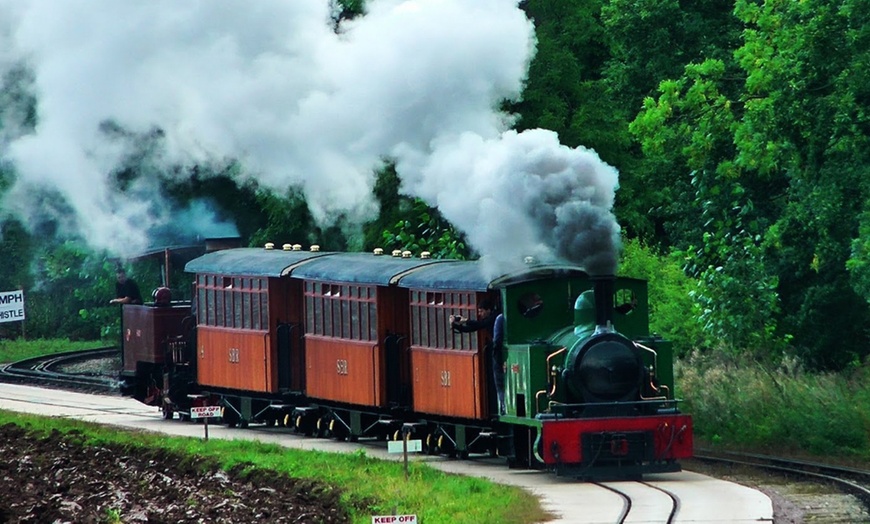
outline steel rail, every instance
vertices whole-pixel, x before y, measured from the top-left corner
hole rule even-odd
[[[31,358],[7,364],[0,365],[0,381],[18,383],[78,389],[86,389],[90,391],[115,392],[119,390],[120,383],[117,377],[111,377],[94,373],[71,373],[58,370],[63,366],[79,362],[109,357],[118,353],[118,348],[104,347],[93,349],[73,351]]]
[[[696,450],[693,458],[699,461],[739,465],[802,477],[832,483],[859,499],[870,512],[870,477],[870,471],[853,468],[813,462],[799,459],[794,459],[757,454],[732,452],[719,452],[719,454],[704,454],[709,450]]]

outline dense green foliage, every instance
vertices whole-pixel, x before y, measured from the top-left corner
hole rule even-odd
[[[621,172],[615,212],[624,230],[623,273],[652,279],[654,328],[675,341],[679,351],[746,353],[769,364],[796,357],[810,369],[846,369],[858,365],[870,352],[870,179],[867,175],[870,91],[870,0],[735,0],[727,1],[529,0],[519,3],[536,25],[537,48],[521,100],[503,105],[517,116],[517,130],[545,127],[556,131],[565,145],[590,147]],[[389,161],[375,175],[374,197],[381,213],[364,225],[351,224],[344,216],[329,224],[317,224],[299,187],[276,193],[257,186],[238,159],[223,164],[179,167],[171,173],[156,173],[165,196],[181,207],[205,200],[221,219],[234,222],[245,244],[318,243],[325,249],[426,249],[438,257],[475,257],[473,247],[427,203],[401,194],[401,178]],[[14,216],[0,216],[0,240],[7,263],[0,270],[0,289],[26,289],[28,300],[27,336],[112,337],[114,312],[104,304],[111,291],[113,261],[104,253],[91,253],[76,239],[62,236],[57,223],[24,224]],[[6,133],[26,133],[38,124],[38,99],[30,73],[23,66],[6,75],[0,103],[0,128]],[[125,260],[146,296],[159,280],[159,268],[148,260]],[[365,14],[364,0],[334,1],[334,23]],[[155,172],[128,165],[112,175],[121,191],[138,178]],[[143,156],[163,139],[158,129],[141,136]],[[0,197],[15,177],[13,166],[0,165]],[[0,326],[0,336],[18,333],[11,326]]]
[[[226,470],[239,466],[282,472],[296,478],[317,480],[341,490],[341,500],[350,513],[352,522],[369,523],[373,515],[413,513],[426,524],[496,522],[508,524],[543,521],[545,514],[536,498],[522,489],[498,484],[479,478],[446,474],[420,462],[410,462],[408,479],[400,462],[380,460],[367,456],[364,450],[350,454],[343,454],[285,448],[277,445],[245,440],[204,440],[136,432],[124,432],[91,423],[18,414],[0,411],[0,424],[14,423],[30,429],[38,434],[59,431],[88,446],[98,446],[113,442],[127,447],[133,452],[140,448],[159,449],[216,460]]]

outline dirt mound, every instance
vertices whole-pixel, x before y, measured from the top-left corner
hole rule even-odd
[[[45,438],[37,438],[16,425],[8,424],[0,427],[0,522],[33,523],[95,523],[118,522],[181,523],[260,523],[264,522],[329,523],[348,522],[348,517],[339,504],[339,491],[317,482],[294,479],[279,473],[241,467],[229,472],[221,471],[212,460],[171,454],[161,450],[145,450],[114,445],[91,447],[80,445],[75,434],[65,435],[55,432]]]

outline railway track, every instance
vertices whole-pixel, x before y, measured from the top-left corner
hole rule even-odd
[[[778,457],[760,454],[729,452],[714,452],[699,448],[695,453],[694,459],[704,462],[755,468],[772,472],[778,474],[816,482],[827,483],[835,486],[844,492],[852,495],[861,501],[867,511],[870,512],[870,471],[849,467],[839,466],[803,460]]]
[[[678,495],[671,491],[647,482],[638,481],[634,482],[620,482],[594,483],[602,488],[616,494],[622,501],[622,509],[615,524],[626,524],[634,522],[653,522],[665,524],[676,524],[681,503]]]
[[[94,349],[74,351],[22,360],[17,362],[0,365],[0,381],[66,389],[97,393],[115,393],[119,391],[120,384],[116,372],[107,371],[98,366],[88,366],[88,362],[109,359],[119,356],[118,348],[105,347]]]

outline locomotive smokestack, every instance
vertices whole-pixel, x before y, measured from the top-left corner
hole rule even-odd
[[[600,275],[591,277],[593,284],[596,315],[596,325],[600,327],[612,328],[614,301],[615,275]]]

